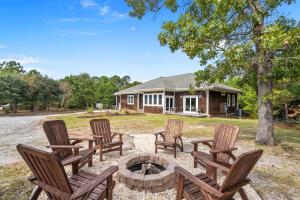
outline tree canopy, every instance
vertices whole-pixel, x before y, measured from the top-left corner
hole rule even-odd
[[[228,81],[230,78],[238,76],[248,81],[249,86],[253,88],[257,93],[258,111],[259,125],[257,133],[256,141],[263,144],[275,145],[272,106],[273,68],[277,60],[284,59],[293,62],[299,61],[299,53],[294,57],[285,57],[284,52],[300,41],[299,35],[300,31],[299,26],[286,26],[287,19],[277,16],[277,8],[283,4],[292,4],[293,0],[270,0],[266,1],[252,0],[230,1],[221,1],[217,0],[207,1],[189,0],[185,1],[173,0],[159,0],[155,1],[149,0],[125,0],[132,9],[129,14],[140,19],[149,12],[158,12],[162,9],[167,9],[174,13],[175,20],[163,22],[161,31],[158,36],[158,40],[162,46],[168,46],[172,52],[180,50],[187,54],[191,59],[196,57],[200,59],[200,64],[206,66],[206,68],[196,73],[198,82],[209,81],[209,82],[222,81]]]

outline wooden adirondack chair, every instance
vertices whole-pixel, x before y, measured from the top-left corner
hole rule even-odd
[[[256,150],[240,155],[229,169],[217,163],[207,160],[208,164],[214,167],[219,168],[227,172],[225,179],[221,185],[220,185],[205,174],[201,173],[202,174],[193,175],[184,169],[178,166],[175,167],[175,171],[177,175],[177,187],[176,185],[177,193],[176,200],[179,200],[183,198],[190,200],[231,200],[237,191],[239,192],[243,200],[248,200],[247,196],[245,192],[242,187],[249,183],[251,181],[247,177],[250,172],[253,168],[262,154],[264,150]]]
[[[50,145],[45,146],[48,148],[52,148],[53,153],[56,154],[64,166],[67,165],[72,164],[73,173],[75,173],[82,167],[86,164],[90,167],[92,166],[92,162],[93,156],[96,151],[93,146],[94,139],[84,138],[77,139],[73,138],[69,138],[66,125],[63,120],[53,120],[49,121],[45,121],[43,124],[43,128],[46,135],[48,139]],[[79,145],[83,140],[87,140],[89,143],[89,149],[80,150],[83,146]],[[71,139],[73,142],[71,143]]]
[[[155,140],[155,153],[157,153],[157,149],[170,150],[172,150],[174,153],[174,158],[176,158],[176,147],[178,147],[182,152],[183,150],[183,144],[181,136],[182,136],[183,121],[179,120],[172,119],[168,119],[167,123],[164,129],[164,131],[161,131],[155,134],[156,139]],[[158,135],[160,135],[163,139],[163,141],[159,140]]]
[[[37,200],[42,190],[44,190],[49,199],[57,200],[78,199],[84,199],[97,200],[106,198],[110,200],[112,199],[112,194],[115,182],[112,178],[113,173],[114,173],[118,170],[118,166],[112,166],[105,170],[102,174],[98,175],[89,172],[83,171],[78,172],[74,174],[68,179],[68,178],[62,164],[61,164],[60,160],[56,155],[30,147],[21,144],[17,145],[17,149],[27,164],[34,176],[29,177],[29,181],[33,184],[37,186],[33,192],[30,198],[32,200]]]
[[[100,152],[100,161],[104,160],[103,159],[103,153],[105,153],[115,151],[119,151],[121,157],[122,155],[122,144],[123,146],[122,135],[124,134],[120,133],[112,132],[110,128],[110,123],[108,119],[91,119],[90,124],[92,131],[94,139],[96,139],[96,148],[98,148]],[[119,135],[119,141],[113,141],[113,138],[117,135]]]
[[[192,143],[194,146],[194,150],[192,154],[194,158],[194,167],[196,168],[198,163],[199,164],[207,169],[207,174],[213,177],[216,182],[217,177],[217,173],[216,168],[208,167],[204,160],[208,160],[216,162],[226,167],[230,167],[230,158],[234,160],[236,159],[232,152],[238,148],[234,148],[235,143],[239,133],[239,127],[232,125],[220,124],[216,126],[213,140],[209,140],[193,141]],[[198,143],[202,143],[210,148],[210,154],[204,152],[198,151]]]

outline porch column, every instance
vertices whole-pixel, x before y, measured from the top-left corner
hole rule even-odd
[[[209,90],[207,90],[206,95],[206,114],[209,115]]]
[[[139,93],[137,93],[137,113],[139,110]]]
[[[119,98],[120,98],[119,104],[120,105],[118,106],[120,111],[122,108],[121,103],[122,99],[120,94]]]
[[[115,108],[117,111],[119,107],[118,104],[118,96],[116,94],[116,101],[115,99],[116,104]]]
[[[165,95],[165,90],[163,93],[163,100],[162,105],[163,103],[162,107],[163,105],[163,114],[167,113],[166,112],[165,103],[166,100]]]

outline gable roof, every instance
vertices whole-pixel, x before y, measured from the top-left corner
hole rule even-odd
[[[183,74],[179,75],[164,77],[157,78],[143,83],[114,93],[114,95],[128,94],[132,94],[146,92],[170,91],[188,91],[191,84],[192,85],[194,86],[196,90],[211,90],[224,92],[237,93],[242,93],[242,91],[238,89],[218,83],[208,84],[203,83],[199,88],[195,86],[196,84],[195,78],[196,78],[195,74],[191,73],[186,73],[188,74]]]

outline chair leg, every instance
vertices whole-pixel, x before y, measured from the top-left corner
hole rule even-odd
[[[155,145],[155,154],[157,154],[157,145]]]
[[[243,188],[242,187],[239,191],[239,195],[240,194],[242,200],[248,200],[248,198]]]
[[[181,200],[183,197],[184,179],[185,177],[183,175],[179,174],[177,181],[176,190],[177,188],[176,200]]]
[[[122,146],[120,146],[120,156],[122,156]]]
[[[32,192],[30,198],[29,196],[29,200],[37,200],[42,191],[42,188],[41,188],[37,186],[36,186]]]
[[[88,163],[88,167],[92,167],[94,165],[92,163],[94,162],[92,160],[94,159],[91,157]]]
[[[106,196],[107,200],[112,200],[112,196],[113,190],[112,192],[113,188],[112,181],[112,176],[109,176],[107,179],[107,183]]]
[[[101,161],[103,161],[103,154],[102,156],[103,152],[102,154],[102,149],[101,147],[99,152],[100,160]]]
[[[174,158],[176,158],[176,146],[172,147],[174,148]]]
[[[183,152],[183,142],[181,137],[179,137],[180,143],[181,143],[180,148],[181,152]]]
[[[194,159],[194,168],[197,168],[197,162],[195,156]]]

